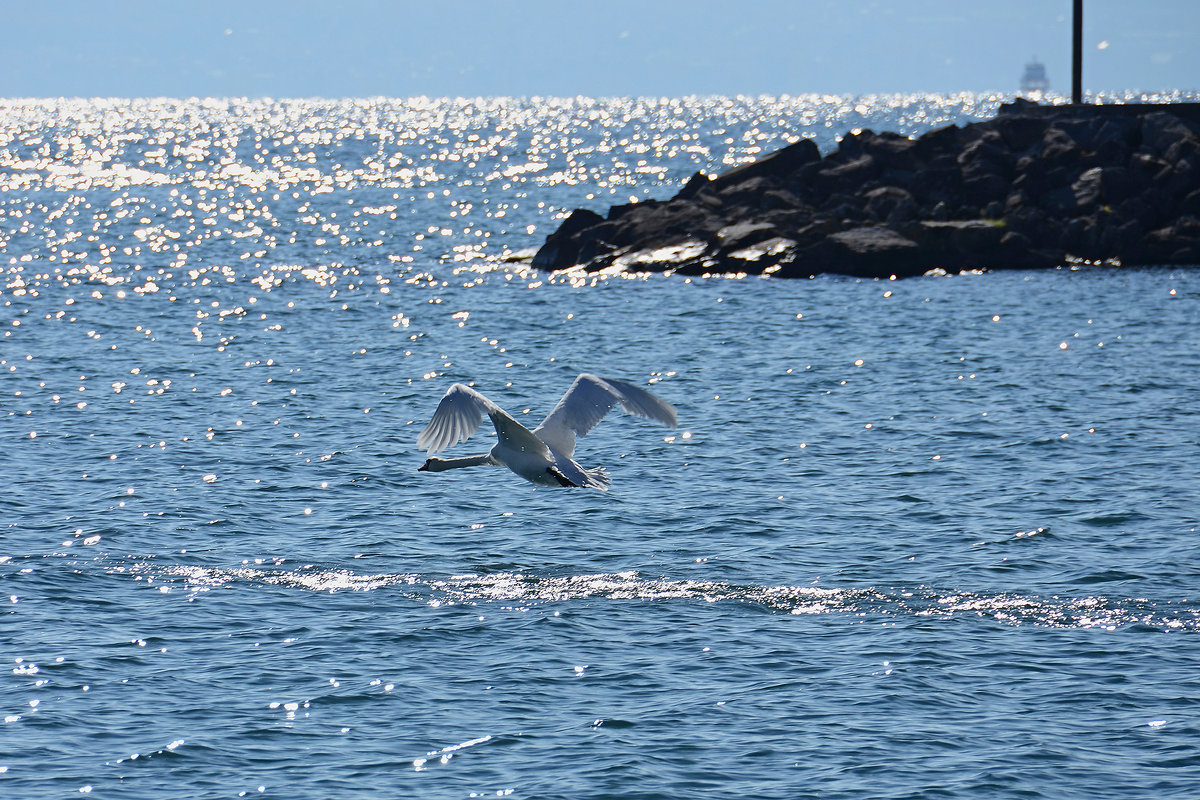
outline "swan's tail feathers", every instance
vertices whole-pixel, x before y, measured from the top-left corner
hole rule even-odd
[[[606,491],[610,488],[611,480],[603,467],[583,471],[586,477],[586,482],[581,485],[602,491]]]

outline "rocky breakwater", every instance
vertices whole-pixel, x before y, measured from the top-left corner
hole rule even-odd
[[[540,269],[668,271],[690,274],[729,272],[801,277],[830,272],[863,277],[904,277],[935,271],[1054,267],[1080,259],[1129,265],[1200,264],[1200,106],[1192,104],[1161,106],[1041,106],[1021,101],[1003,106],[993,120],[932,130],[916,138],[869,130],[847,135],[824,158],[808,138],[712,179],[697,172],[672,199],[613,206],[605,217],[583,208],[572,212],[533,257],[533,266]]]

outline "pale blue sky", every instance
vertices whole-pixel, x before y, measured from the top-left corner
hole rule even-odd
[[[1069,92],[1070,0],[1004,0],[982,3],[965,0],[566,0],[342,0],[333,3],[298,0],[60,0],[48,5],[0,0],[6,35],[0,71],[0,96],[199,96],[630,95],[945,92],[961,90],[1015,90],[1025,61],[1035,55],[1046,64],[1054,89]],[[1085,89],[1200,89],[1200,0],[1085,0]]]

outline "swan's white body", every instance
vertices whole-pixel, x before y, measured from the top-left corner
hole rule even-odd
[[[418,437],[417,444],[431,455],[467,439],[479,426],[485,413],[492,421],[498,436],[497,444],[487,454],[455,459],[429,458],[419,470],[434,472],[479,465],[505,466],[518,475],[536,484],[552,486],[584,486],[606,491],[610,482],[602,468],[586,469],[572,459],[577,436],[586,435],[618,403],[629,413],[676,427],[676,413],[674,407],[641,388],[623,381],[580,374],[552,411],[538,427],[531,431],[477,391],[463,384],[454,384],[447,390],[430,421]]]

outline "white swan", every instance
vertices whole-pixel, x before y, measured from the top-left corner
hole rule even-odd
[[[484,413],[491,417],[499,440],[488,454],[452,459],[430,457],[417,471],[437,472],[457,468],[484,465],[505,466],[518,475],[536,484],[554,486],[581,486],[606,490],[610,482],[603,468],[585,469],[572,459],[577,435],[587,435],[618,402],[628,413],[675,427],[677,423],[674,407],[645,390],[626,382],[584,373],[579,375],[552,411],[538,427],[531,431],[481,394],[468,386],[456,383],[447,390],[429,423],[418,436],[417,444],[431,455],[467,439],[480,425]]]

